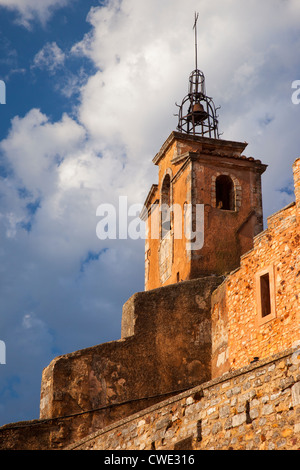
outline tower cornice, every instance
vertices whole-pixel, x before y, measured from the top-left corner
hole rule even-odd
[[[242,142],[232,141],[220,139],[216,139],[188,134],[180,133],[182,132],[173,131],[166,140],[159,151],[152,160],[155,165],[158,165],[161,159],[169,148],[175,141],[184,142],[193,142],[197,143],[197,152],[205,153],[218,154],[221,156],[231,156],[237,158],[241,158],[246,159],[247,157],[241,155],[247,146],[247,142]],[[248,159],[252,159],[252,157],[248,157]]]

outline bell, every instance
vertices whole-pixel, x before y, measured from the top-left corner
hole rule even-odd
[[[192,114],[194,115],[194,122],[198,124],[199,123],[200,123],[206,119],[207,119],[208,115],[205,111],[203,106],[200,102],[196,102],[193,106]]]
[[[200,102],[196,102],[193,106],[192,109],[187,116],[187,120],[189,121],[193,121],[196,125],[201,123],[202,122],[206,119],[207,119],[208,115],[205,111],[203,106]]]

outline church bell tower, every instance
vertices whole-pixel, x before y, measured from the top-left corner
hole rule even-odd
[[[172,132],[154,158],[153,163],[158,166],[158,184],[153,184],[147,196],[141,216],[146,223],[145,264],[145,289],[147,290],[182,281],[213,275],[225,275],[239,266],[241,256],[253,247],[253,237],[263,230],[262,198],[261,191],[261,176],[267,167],[261,161],[244,155],[247,143],[220,139],[217,112],[212,99],[207,96],[204,75],[197,67],[197,14],[194,27],[195,31],[195,70],[190,74],[188,92],[179,107],[177,130]]]

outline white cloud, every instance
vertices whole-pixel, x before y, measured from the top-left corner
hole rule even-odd
[[[81,69],[75,73],[68,72],[62,77],[60,79],[55,88],[63,95],[69,99],[80,94],[89,77],[89,76],[82,66]]]
[[[82,123],[94,139],[111,144],[116,141],[125,149],[127,160],[141,172],[141,167],[152,175],[150,160],[170,131],[176,128],[177,123],[172,114],[177,112],[175,101],[179,103],[187,92],[189,74],[194,67],[193,33],[192,29],[194,10],[200,11],[198,26],[198,64],[205,74],[208,95],[213,96],[216,105],[222,105],[220,112],[220,128],[224,139],[243,140],[250,142],[247,150],[271,166],[264,177],[266,213],[279,209],[285,201],[277,190],[290,176],[290,168],[298,152],[297,146],[298,136],[294,123],[299,110],[290,106],[290,87],[299,70],[299,61],[297,57],[300,41],[298,33],[300,14],[296,1],[268,0],[261,2],[254,0],[243,4],[234,0],[223,2],[216,0],[210,2],[194,1],[139,2],[135,0],[110,1],[105,7],[92,8],[88,17],[93,29],[74,47],[71,52],[88,56],[98,69],[83,88],[79,116]],[[289,154],[284,156],[273,142],[284,133],[291,135],[287,143]],[[266,115],[274,117],[266,127]],[[281,171],[284,158],[285,170]],[[274,176],[278,184],[275,188]]]
[[[1,142],[1,149],[14,172],[19,187],[24,187],[36,197],[41,194],[44,195],[49,191],[53,191],[54,180],[56,181],[59,164],[69,152],[78,147],[85,136],[85,130],[68,116],[64,114],[60,122],[51,123],[48,118],[37,109],[32,109],[24,118],[16,117],[12,120],[12,125],[8,136],[5,140]]]
[[[44,26],[51,16],[54,10],[65,6],[71,1],[69,0],[4,0],[0,0],[0,6],[4,7],[17,12],[18,16],[17,22],[21,24],[27,28],[30,28],[32,21],[38,19],[36,20],[40,21]]]
[[[51,42],[46,44],[35,56],[33,60],[33,67],[41,69],[45,69],[51,73],[53,73],[59,68],[63,66],[65,61],[65,54],[58,46],[55,42]]]

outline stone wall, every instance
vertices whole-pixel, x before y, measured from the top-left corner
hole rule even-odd
[[[300,224],[300,158],[299,158],[294,162],[293,169],[294,180],[295,192],[295,196],[296,208],[297,212],[298,224]]]
[[[83,450],[229,450],[295,450],[300,448],[300,350],[295,348],[227,374],[160,403],[110,426],[68,447],[68,449]]]
[[[255,357],[264,358],[291,347],[294,342],[300,340],[300,241],[299,222],[296,203],[293,203],[268,218],[268,228],[254,238],[254,249],[242,256],[240,268],[230,274],[213,295],[212,316],[212,377],[218,377],[227,371],[241,367],[250,363]],[[261,312],[262,300],[262,295],[260,291],[260,277],[266,274],[269,280],[270,311],[264,317]],[[295,178],[295,191],[297,194],[299,184]]]
[[[181,280],[194,279],[212,274],[223,275],[239,266],[240,256],[251,249],[253,245],[253,236],[258,234],[263,228],[261,188],[261,175],[267,167],[261,161],[241,154],[248,144],[244,143],[181,134],[173,131],[153,160],[158,167],[158,184],[152,186],[146,199],[142,217],[146,221],[145,264],[145,289],[147,290],[175,283]],[[223,210],[217,207],[216,180],[219,175],[227,176],[233,185],[232,194],[233,203],[231,209]],[[158,205],[167,202],[172,206],[171,214],[170,237],[162,240],[160,213]],[[165,199],[165,183],[166,174],[170,178],[168,198]],[[190,244],[187,226],[196,235]],[[204,212],[196,214],[196,205],[202,206]],[[188,208],[193,205],[190,216]]]
[[[41,392],[40,420],[34,423],[18,424],[0,428],[0,448],[15,448],[19,445],[26,445],[30,448],[37,444],[35,434],[40,428],[41,445],[51,448],[60,447],[76,440],[166,398],[211,378],[211,324],[210,317],[211,295],[223,278],[209,277],[134,294],[123,307],[122,330],[122,338],[117,341],[108,342],[56,358],[50,364],[43,372]]]

